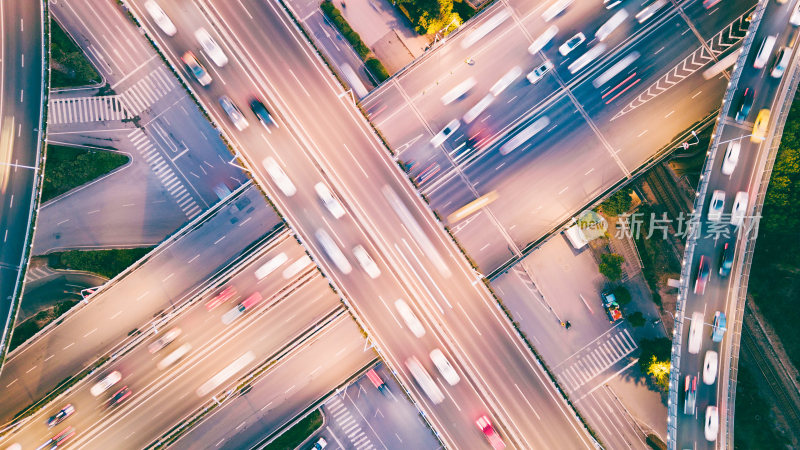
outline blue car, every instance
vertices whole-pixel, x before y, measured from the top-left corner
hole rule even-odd
[[[726,327],[726,317],[724,313],[718,310],[715,314],[713,323],[712,332],[712,342],[721,342],[723,338]]]

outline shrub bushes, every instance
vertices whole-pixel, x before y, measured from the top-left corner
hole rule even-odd
[[[359,34],[354,31],[338,9],[330,0],[326,0],[320,5],[323,12],[331,21],[344,37],[345,37],[362,60],[366,59],[370,52],[370,50],[362,40]]]
[[[53,268],[60,269],[66,269],[86,271],[94,273],[110,279],[117,275],[149,252],[154,247],[146,247],[142,248],[122,249],[87,251],[82,251],[78,250],[62,252],[55,252],[48,255],[48,265]]]
[[[380,61],[375,58],[369,58],[364,62],[367,68],[378,81],[380,83],[388,79],[390,75],[386,69]]]

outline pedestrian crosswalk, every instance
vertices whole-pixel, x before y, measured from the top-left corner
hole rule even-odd
[[[138,115],[169,93],[173,89],[178,86],[171,73],[165,67],[158,67],[118,95],[59,98],[51,98],[49,102],[48,121],[49,125],[107,121],[128,119]]]
[[[139,114],[164,96],[177,86],[172,74],[163,66],[159,66],[137,82],[120,94],[121,101],[132,116],[139,115]]]
[[[40,279],[56,274],[57,272],[47,266],[41,266],[32,268],[26,271],[25,280],[26,283],[31,283]]]
[[[180,178],[176,176],[169,163],[161,155],[158,150],[152,143],[145,133],[138,128],[131,132],[128,136],[136,149],[139,150],[142,156],[149,165],[169,194],[173,198],[184,213],[191,219],[200,213],[201,209],[184,186]]]
[[[636,350],[637,346],[635,342],[627,328],[616,327],[608,331],[602,339],[597,339],[556,367],[557,371],[557,377],[571,392],[576,390],[613,366]]]
[[[345,434],[351,445],[346,448],[353,448],[357,450],[370,450],[375,448],[368,436],[361,428],[358,421],[353,418],[349,410],[344,404],[339,396],[335,396],[325,404],[326,412],[331,416],[338,426]]]
[[[129,117],[128,113],[121,102],[119,96],[114,95],[110,96],[65,98],[53,98],[49,101],[48,124],[62,124],[92,122],[114,120],[122,120]]]

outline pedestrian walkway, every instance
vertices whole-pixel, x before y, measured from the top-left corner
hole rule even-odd
[[[165,67],[160,66],[138,81],[120,95],[121,100],[130,114],[134,116],[139,114],[168,93],[178,85],[173,76]]]
[[[121,120],[129,118],[128,113],[120,100],[120,96],[112,95],[114,96],[102,96],[67,98],[50,98],[49,105],[48,123],[52,125],[102,121],[113,120]]]
[[[26,273],[25,279],[25,283],[31,283],[43,278],[59,273],[45,265],[41,266],[29,269]]]
[[[599,337],[556,367],[557,377],[572,393],[626,357],[638,348],[628,329],[618,325]]]
[[[197,204],[185,187],[182,181],[174,172],[167,161],[161,155],[158,150],[143,131],[137,128],[132,132],[127,135],[136,149],[141,152],[142,156],[149,165],[154,174],[158,177],[161,183],[170,195],[190,220],[201,212],[201,208]]]
[[[344,431],[351,446],[347,448],[353,448],[357,450],[369,450],[375,448],[368,436],[361,428],[358,421],[353,418],[352,415],[339,396],[334,396],[331,400],[326,403],[324,407],[327,413],[336,423],[339,428]]]

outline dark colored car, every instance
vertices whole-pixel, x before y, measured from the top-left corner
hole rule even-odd
[[[264,126],[268,126],[276,123],[275,122],[270,113],[263,103],[259,100],[254,98],[250,102],[250,107],[253,112]]]
[[[721,261],[719,271],[719,275],[722,277],[726,277],[730,274],[732,267],[734,256],[734,250],[730,243],[725,243],[723,249],[721,257]]]
[[[42,446],[38,448],[42,448],[50,444],[50,449],[54,449],[58,447],[63,444],[75,435],[75,428],[70,426],[66,428],[56,435],[54,436],[47,442]]]
[[[686,375],[685,380],[685,384],[684,388],[685,392],[684,401],[684,414],[690,415],[694,415],[696,407],[697,387],[697,376],[691,375]]]
[[[618,304],[613,293],[609,292],[603,292],[602,297],[603,305],[606,311],[610,321],[612,323],[622,319],[622,314]]]
[[[708,279],[709,279],[710,271],[708,260],[707,256],[701,256],[698,270],[694,288],[694,293],[698,295],[703,295],[705,290]]]
[[[739,99],[736,108],[735,120],[738,124],[744,122],[748,115],[752,107],[754,99],[754,93],[755,93],[753,88],[747,87]]]
[[[54,415],[49,418],[47,422],[48,427],[51,428],[57,425],[73,414],[75,412],[75,408],[70,404],[68,404],[59,411]]]
[[[113,395],[109,401],[108,405],[111,407],[117,406],[126,400],[132,393],[130,389],[126,386],[119,390]]]

